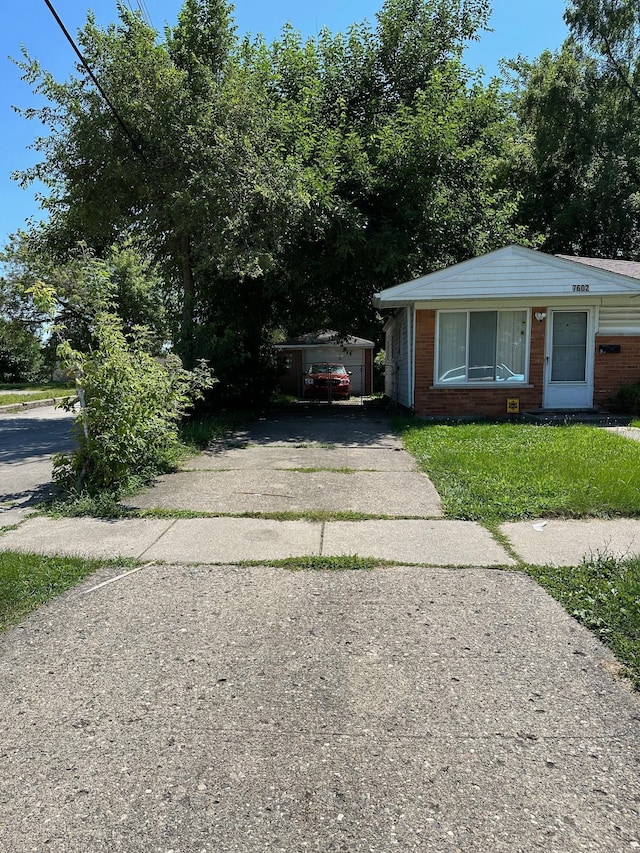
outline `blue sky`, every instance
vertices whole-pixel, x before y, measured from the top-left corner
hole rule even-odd
[[[38,103],[29,86],[20,79],[20,70],[8,57],[20,58],[22,46],[59,80],[65,79],[72,72],[75,56],[43,0],[18,0],[5,5],[0,37],[0,248],[9,234],[24,226],[28,217],[41,218],[33,187],[23,190],[9,177],[14,170],[24,168],[38,159],[28,146],[41,131],[41,126],[16,114],[12,106],[29,107]],[[482,34],[480,42],[471,45],[466,56],[467,64],[473,68],[482,67],[488,76],[496,73],[499,60],[521,54],[533,59],[546,49],[556,50],[567,36],[563,18],[566,0],[494,0],[490,25],[494,31]],[[236,0],[235,15],[239,33],[263,33],[269,41],[276,36],[284,23],[289,22],[305,35],[314,34],[325,25],[334,32],[343,30],[352,22],[366,19],[373,23],[383,0],[324,0],[315,4],[298,0]],[[84,22],[88,8],[93,10],[100,25],[116,19],[116,0],[52,0],[54,6],[73,37]],[[182,0],[145,0],[152,23],[158,29],[175,22]],[[137,0],[126,0],[133,9]]]

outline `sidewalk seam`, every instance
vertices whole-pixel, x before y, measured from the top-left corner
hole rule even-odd
[[[181,519],[173,519],[167,528],[161,532],[159,536],[145,549],[138,555],[137,559],[143,559],[145,554],[159,542],[177,523]]]
[[[324,543],[325,527],[327,522],[323,521],[322,523],[321,521],[320,541],[319,556],[324,556]]]

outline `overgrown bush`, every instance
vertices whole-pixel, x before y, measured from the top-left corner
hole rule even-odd
[[[59,356],[76,377],[77,399],[67,404],[70,409],[74,403],[79,406],[74,426],[77,448],[74,452],[54,458],[54,479],[64,492],[87,492],[92,495],[102,490],[118,492],[135,480],[144,480],[169,467],[179,451],[179,422],[196,397],[215,381],[203,362],[193,371],[185,371],[176,355],[158,359],[148,352],[149,334],[144,328],[136,328],[128,338],[124,335],[121,318],[104,311],[96,316],[93,332],[96,345],[89,353],[77,352],[66,342],[58,347]]]

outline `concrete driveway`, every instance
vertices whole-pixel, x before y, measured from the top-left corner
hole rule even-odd
[[[15,853],[113,853],[223,853],[410,850],[523,853],[615,852],[640,849],[640,698],[620,679],[612,656],[523,573],[487,568],[386,568],[373,571],[293,572],[259,566],[183,564],[184,554],[203,529],[190,525],[169,563],[151,562],[133,572],[108,564],[78,587],[39,610],[0,639],[0,851]],[[383,419],[363,412],[343,419],[265,421],[249,434],[191,464],[191,475],[224,469],[234,458],[237,472],[264,469],[262,484],[287,471],[309,477],[311,468],[347,468],[349,472],[372,473],[368,450],[413,485],[411,468]],[[7,536],[33,536],[43,519],[34,519]],[[266,461],[259,463],[256,435],[264,430]],[[74,520],[65,520],[65,537],[72,542]],[[153,519],[135,525],[183,524]],[[222,522],[226,519],[195,519],[184,524]],[[326,465],[327,454],[335,454],[341,465]],[[430,525],[445,524],[432,508]],[[154,495],[171,493],[170,479]],[[121,538],[124,521],[111,524]],[[400,518],[376,524],[410,524]]]

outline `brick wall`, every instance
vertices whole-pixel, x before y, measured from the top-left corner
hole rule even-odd
[[[543,406],[546,320],[539,323],[535,318],[535,312],[547,312],[545,307],[531,308],[531,331],[529,377],[530,388],[509,387],[504,385],[493,388],[432,388],[434,376],[436,314],[434,310],[416,311],[415,395],[414,410],[418,416],[451,416],[474,415],[501,417],[506,415],[507,398],[516,397],[520,399],[520,411],[535,411]],[[594,383],[594,406],[604,405],[623,385],[640,381],[640,336],[598,336],[595,342]],[[620,345],[621,353],[599,353],[599,346],[608,344]]]
[[[517,397],[520,401],[520,411],[536,410],[542,406],[544,367],[544,352],[545,322],[535,321],[535,311],[544,312],[545,308],[533,308],[532,312],[529,381],[531,388],[511,387],[503,385],[492,388],[432,388],[434,375],[436,311],[432,310],[416,311],[415,401],[414,410],[418,416],[452,416],[475,415],[491,417],[504,417],[507,413],[507,398]]]
[[[621,386],[640,381],[640,336],[601,336],[596,336],[594,388],[594,405],[599,406],[615,395]],[[620,345],[621,353],[599,353],[599,346],[608,344]]]

